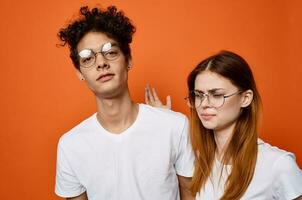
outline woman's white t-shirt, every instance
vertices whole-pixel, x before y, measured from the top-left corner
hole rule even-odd
[[[241,199],[244,200],[292,200],[302,195],[302,172],[296,163],[294,154],[285,151],[266,143],[259,139],[258,142],[258,154],[254,176],[249,186]],[[217,160],[215,160],[212,172],[210,179],[206,182],[205,187],[200,190],[196,197],[196,200],[217,200],[222,197],[224,190],[224,184],[231,171],[231,165],[226,165],[221,172],[223,165]]]

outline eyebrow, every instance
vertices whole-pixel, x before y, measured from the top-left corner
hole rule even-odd
[[[111,43],[112,47],[118,47],[119,46],[117,42],[106,42],[102,44],[101,44],[99,48],[99,50],[102,50],[103,45],[108,44],[106,43]],[[78,52],[78,53],[84,50],[91,50],[93,52],[97,52],[90,48],[84,48],[79,51]]]
[[[111,46],[118,46],[118,43],[114,42],[110,43],[113,45]]]
[[[102,48],[105,44],[110,43],[111,43],[111,46],[118,46],[118,43],[116,42],[106,42],[101,45]]]
[[[224,88],[215,88],[208,90],[209,93],[213,93],[220,90],[224,90]],[[200,90],[196,89],[198,90],[194,90],[202,93],[204,93],[204,91]]]

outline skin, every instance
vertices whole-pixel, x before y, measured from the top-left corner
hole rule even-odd
[[[106,60],[101,54],[97,54],[96,63],[89,68],[80,67],[80,71],[77,71],[77,74],[80,79],[85,81],[92,92],[100,99],[118,99],[122,95],[129,93],[127,80],[128,80],[128,68],[131,64],[131,59],[128,63],[125,57],[122,52],[119,53],[121,54],[116,60],[110,61]],[[88,32],[79,42],[77,46],[78,53],[84,49],[91,49],[95,52],[100,51],[100,47],[104,44],[108,42],[115,43],[115,41],[104,34],[99,32]],[[107,82],[97,81],[96,80],[99,76],[106,74],[113,74],[113,79]]]
[[[171,97],[168,95],[166,98],[166,105],[162,104],[162,103],[159,98],[156,92],[155,88],[153,88],[151,89],[150,85],[147,85],[145,88],[145,100],[146,104],[150,105],[154,107],[159,107],[164,108],[171,109]]]
[[[131,100],[127,81],[128,79],[128,72],[132,61],[127,62],[125,57],[122,53],[120,57],[113,61],[108,61],[103,58],[101,54],[98,54],[95,65],[90,68],[83,68],[81,67],[77,74],[80,80],[84,81],[93,93],[95,94],[97,106],[97,118],[101,125],[110,132],[114,134],[119,134],[128,128],[136,119],[138,112],[138,106]],[[102,45],[108,42],[115,42],[114,40],[99,32],[89,32],[81,39],[77,46],[78,53],[79,52],[84,49],[91,49],[97,53]],[[79,196],[71,198],[66,198],[69,200],[89,200],[85,191],[84,193]],[[97,81],[97,78],[103,74],[113,74],[109,80],[105,81]]]
[[[76,197],[70,198],[65,198],[68,200],[88,200],[88,198],[86,192],[84,192],[84,193]]]
[[[253,97],[253,93],[250,89],[242,93],[235,95],[225,99],[223,106],[216,108],[211,105],[206,98],[197,109],[198,115],[202,123],[205,128],[210,129],[214,131],[214,135],[215,141],[217,145],[217,154],[218,160],[222,156],[225,148],[228,142],[232,136],[237,120],[240,114],[241,109],[248,106],[251,102]],[[205,71],[196,76],[195,83],[195,90],[198,90],[207,93],[212,90],[216,90],[215,94],[220,94],[229,95],[240,90],[227,79],[215,73],[209,71]]]
[[[230,137],[235,125],[236,119],[238,118],[241,108],[247,106],[251,103],[253,95],[252,91],[249,90],[244,92],[239,95],[235,95],[226,99],[224,104],[221,108],[217,109],[211,106],[207,100],[204,100],[201,105],[197,111],[200,118],[202,122],[205,127],[214,130],[215,138],[219,151],[222,152],[225,145]],[[195,89],[206,93],[214,88],[221,88],[219,92],[227,95],[238,91],[238,88],[233,85],[230,81],[217,74],[207,71],[200,74],[196,77],[195,85]],[[145,90],[145,99],[146,103],[153,106],[167,108],[171,108],[171,100],[169,97],[167,100],[167,105],[163,105],[158,96],[154,88],[151,89],[148,84]],[[214,115],[209,119],[203,119],[202,117],[205,113]],[[190,179],[187,177],[187,188],[189,188],[190,183]],[[192,199],[192,196],[187,199]]]
[[[218,160],[222,154],[227,143],[231,136],[238,117],[240,113],[240,109],[249,106],[252,101],[253,97],[253,93],[250,89],[237,95],[235,95],[225,99],[223,106],[219,108],[215,108],[210,105],[207,99],[205,99],[197,110],[197,112],[202,123],[206,128],[214,130],[215,137],[215,141],[217,145],[218,149],[216,156],[217,156]],[[217,88],[221,88],[223,89],[218,91],[226,95],[231,94],[239,90],[235,85],[234,85],[227,79],[215,73],[209,71],[205,71],[196,76],[195,85],[195,90],[199,90],[206,93],[210,90]],[[145,92],[145,100],[147,99],[146,103],[152,106],[162,107],[164,108],[168,106],[162,104],[154,88],[151,90],[150,86],[147,86]],[[213,116],[205,119],[201,117],[204,113],[213,114]],[[302,196],[298,197],[293,200],[302,200]],[[171,106],[171,98],[170,100],[170,108]]]
[[[131,100],[127,81],[128,79],[128,72],[132,61],[127,62],[125,57],[122,53],[115,61],[106,61],[101,54],[98,54],[95,65],[90,68],[83,68],[81,67],[77,74],[80,80],[84,80],[91,91],[95,94],[97,106],[97,117],[102,126],[110,132],[112,133],[119,134],[128,128],[135,120],[138,113],[138,105]],[[99,32],[89,32],[79,41],[77,48],[78,52],[84,49],[91,49],[97,53],[102,45],[108,42],[115,42],[114,40]],[[107,81],[97,80],[100,75],[104,75],[106,74],[112,74]]]
[[[250,89],[239,94],[230,97],[225,99],[223,106],[219,108],[215,108],[208,103],[207,97],[197,109],[197,113],[204,127],[214,130],[215,141],[217,145],[217,155],[219,159],[223,153],[225,147],[231,136],[241,109],[242,108],[249,106],[253,98],[253,93]],[[198,74],[195,80],[195,88],[193,89],[206,93],[214,89],[217,89],[217,94],[221,94],[228,95],[238,91],[239,89],[235,86],[227,79],[217,74],[209,71],[205,71],[199,74]],[[147,86],[145,92],[145,100],[147,104],[158,107],[171,108],[171,99],[169,99],[169,106],[163,105],[158,96],[154,88],[151,89],[150,86]]]
[[[145,89],[145,100],[146,104],[150,105],[154,107],[159,107],[169,109],[171,109],[171,97],[169,96],[167,96],[166,101],[166,105],[162,104],[154,88],[151,89],[150,85],[147,85]],[[179,185],[180,189],[180,196],[182,200],[191,200],[195,199],[193,195],[191,194],[190,189],[192,177],[188,177],[178,176]]]
[[[131,67],[131,61],[126,59],[121,51],[121,55],[114,61],[109,61],[103,58],[102,54],[98,54],[95,65],[89,68],[80,67],[80,70],[76,71],[78,78],[86,83],[88,87],[95,94],[97,106],[97,118],[100,124],[107,130],[113,134],[120,134],[133,124],[138,114],[138,105],[131,100],[128,84],[128,72]],[[91,49],[95,52],[99,51],[102,45],[108,42],[117,42],[100,32],[88,32],[79,42],[77,46],[77,51],[79,52],[84,49]],[[191,178],[189,178],[178,176],[181,198],[183,200],[193,200],[194,198],[189,191],[189,185]],[[88,198],[86,192],[85,192],[77,197],[70,198],[66,198],[70,200],[87,200]],[[104,79],[98,80],[99,76],[109,74],[111,74]]]
[[[180,191],[180,199],[183,200],[194,200],[195,198],[191,193],[190,188],[192,179],[193,178],[189,177],[178,176],[178,179]]]

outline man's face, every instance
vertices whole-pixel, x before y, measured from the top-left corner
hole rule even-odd
[[[80,71],[77,72],[80,78],[85,80],[89,88],[98,96],[102,98],[115,98],[122,93],[128,88],[127,82],[128,76],[128,63],[124,55],[118,46],[117,42],[101,32],[88,32],[79,42],[77,46],[77,51],[79,52],[80,64]],[[85,62],[90,64],[87,66],[85,66]],[[95,59],[91,64],[91,59]]]

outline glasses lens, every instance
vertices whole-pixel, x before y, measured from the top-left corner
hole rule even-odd
[[[224,104],[224,95],[222,94],[209,94],[209,99],[210,103],[212,106],[217,108],[220,107]]]
[[[187,98],[187,102],[188,106],[192,108],[196,108],[200,106],[201,100],[197,92],[193,91],[190,91],[189,93],[189,97]]]
[[[90,50],[89,49],[86,49],[82,50],[79,54],[79,61],[81,66],[84,67],[88,67],[92,66],[95,62],[95,57],[94,53]]]
[[[117,48],[113,48],[105,52],[103,52],[103,54],[105,58],[105,59],[110,60],[114,60],[118,58],[120,54],[119,50]]]
[[[192,91],[194,92],[194,102],[195,108],[196,108],[200,107],[202,100],[203,102],[204,96],[203,95],[199,94],[200,93],[196,91]]]

